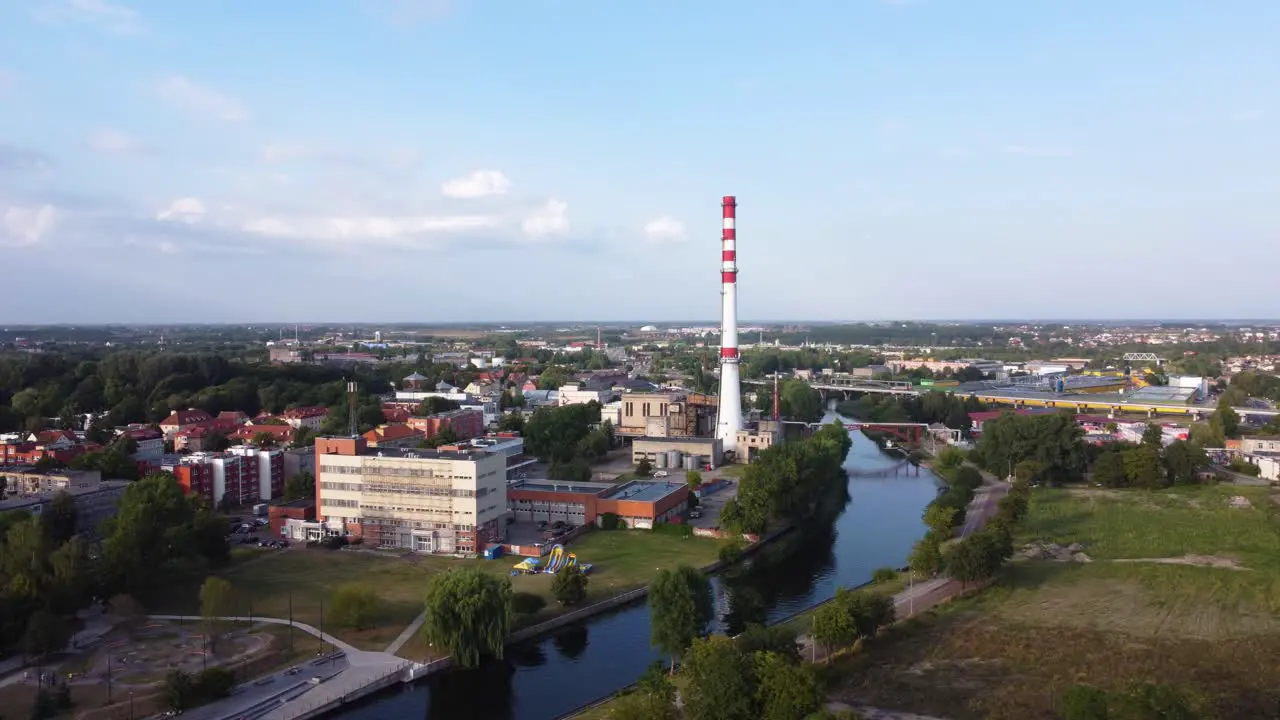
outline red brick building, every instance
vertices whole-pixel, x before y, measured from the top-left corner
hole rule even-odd
[[[316,510],[315,501],[311,499],[302,499],[287,503],[270,506],[268,510],[269,527],[272,535],[279,538],[286,521],[291,519],[309,522],[316,521]]]
[[[507,488],[508,505],[517,521],[536,522],[562,521],[572,525],[596,524],[600,515],[613,512],[629,527],[651,529],[654,523],[678,520],[688,505],[690,491],[685,483],[669,482],[630,481],[621,484],[596,482],[568,483],[545,480],[520,482]]]
[[[485,430],[484,413],[478,409],[470,408],[456,410],[423,417],[411,417],[406,421],[406,425],[421,433],[425,439],[432,439],[447,427],[451,429],[459,439],[468,439],[482,435]]]

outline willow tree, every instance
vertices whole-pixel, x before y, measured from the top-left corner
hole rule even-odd
[[[448,650],[457,665],[464,667],[475,667],[484,653],[501,659],[510,624],[512,591],[509,579],[500,579],[473,567],[453,569],[433,577],[428,585],[426,599],[426,619],[422,627],[422,633],[427,640]]]

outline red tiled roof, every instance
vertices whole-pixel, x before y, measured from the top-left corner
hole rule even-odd
[[[291,426],[285,425],[247,425],[239,427],[234,434],[229,436],[235,439],[242,440],[253,440],[258,434],[266,433],[278,441],[287,441],[292,439],[294,430]]]
[[[365,433],[363,437],[370,442],[379,442],[399,440],[409,437],[423,437],[421,432],[402,424],[391,424],[379,427]]]
[[[214,419],[206,412],[199,409],[176,410],[169,416],[162,421],[159,425],[166,426],[184,426],[208,421]]]
[[[301,407],[287,410],[279,417],[290,419],[301,419],[320,416],[328,416],[329,410],[322,406],[309,406],[307,407]]]

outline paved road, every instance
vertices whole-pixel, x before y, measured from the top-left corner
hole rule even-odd
[[[998,502],[1010,491],[1010,485],[1002,482],[985,484],[977,489],[974,497],[966,511],[966,519],[961,531],[961,537],[966,537],[981,529],[988,519],[996,513],[998,508]]]

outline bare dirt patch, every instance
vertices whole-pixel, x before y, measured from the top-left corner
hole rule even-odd
[[[848,704],[890,708],[962,720],[989,718],[996,720],[1047,720],[1058,717],[1057,700],[1071,686],[1082,682],[1117,691],[1133,677],[1203,689],[1214,709],[1212,716],[1228,720],[1270,717],[1280,700],[1280,667],[1267,658],[1280,651],[1280,634],[1226,641],[1193,640],[1181,635],[1141,637],[1079,627],[1049,627],[1026,625],[1003,618],[992,618],[979,612],[961,610],[894,630],[875,643],[874,652],[848,656],[837,663],[836,671],[843,679],[832,698]]]
[[[1148,563],[1207,567],[1246,571],[1250,569],[1241,565],[1235,560],[1230,558],[1211,555],[1203,555],[1189,554],[1180,557],[1158,558],[1143,558],[1117,559],[1110,561],[1117,563]]]

